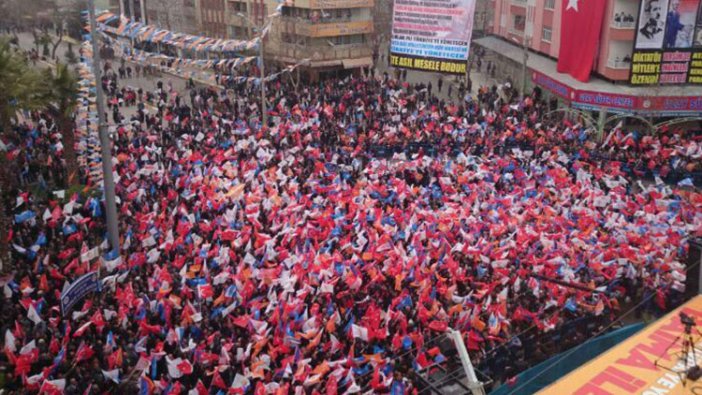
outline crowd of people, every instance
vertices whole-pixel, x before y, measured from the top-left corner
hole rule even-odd
[[[237,84],[223,93],[201,87],[182,93],[163,83],[153,92],[130,89],[130,101],[120,100],[118,72],[103,81],[115,124],[111,126],[121,241],[118,257],[85,258],[94,246],[107,250],[102,194],[85,174],[86,188],[48,194],[62,184],[60,134],[52,119],[37,113],[1,137],[7,156],[22,168],[8,210],[14,217],[10,238],[15,270],[1,279],[4,388],[8,393],[176,393],[330,394],[373,393],[410,394],[417,389],[416,375],[447,359],[435,340],[451,328],[459,330],[474,360],[499,382],[553,351],[530,340],[584,318],[582,330],[568,333],[570,341],[582,341],[595,331],[588,323],[604,323],[617,318],[622,300],[650,298],[650,308],[659,312],[682,300],[688,237],[701,234],[702,196],[696,190],[663,182],[671,171],[699,172],[702,148],[698,137],[669,129],[650,136],[615,127],[601,143],[592,131],[575,121],[545,118],[546,106],[537,94],[521,97],[505,89],[482,88],[473,102],[441,102],[430,90],[384,76],[331,79],[294,87],[286,78],[268,83],[268,124],[260,124],[259,92],[256,83]],[[100,264],[102,289],[64,314],[59,307],[62,288]]]

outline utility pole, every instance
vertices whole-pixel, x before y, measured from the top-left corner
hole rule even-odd
[[[259,53],[260,75],[260,85],[261,107],[261,115],[262,127],[267,125],[267,112],[266,108],[265,85],[264,51],[264,26],[261,26],[258,28],[259,32]],[[236,15],[245,20],[250,29],[252,29],[254,25],[252,21],[246,16],[241,12]]]
[[[141,20],[142,23],[144,24],[148,23],[146,21],[146,13],[145,4],[145,0],[140,0],[140,4]]]
[[[526,36],[526,31],[523,37],[523,51],[522,74],[522,96],[526,95],[527,86],[528,70],[527,63],[529,55],[528,52],[528,40]]]
[[[267,125],[267,115],[265,91],[265,83],[264,60],[264,40],[263,27],[260,28],[259,35],[259,47],[260,69],[260,86],[261,90],[260,92],[261,96],[262,120],[262,128]]]
[[[526,11],[524,31],[523,38],[523,44],[522,85],[522,97],[526,95],[528,74],[528,70],[527,63],[529,55],[528,51],[530,38],[533,36],[533,24],[530,20],[533,16],[535,4],[535,0],[528,0],[526,7]]]
[[[462,365],[468,381],[468,385],[473,395],[485,395],[485,391],[482,383],[478,379],[461,335],[459,331],[449,328],[448,332],[448,337],[452,339],[458,353]]]
[[[92,47],[93,53],[92,65],[96,84],[96,101],[98,116],[98,130],[101,148],[101,156],[103,175],[103,187],[104,191],[108,236],[111,248],[118,253],[120,249],[117,216],[115,186],[113,175],[111,142],[107,133],[104,106],[104,99],[102,89],[102,85],[99,48],[98,43],[98,31],[97,29],[94,0],[88,0]],[[100,269],[98,265],[98,278]]]

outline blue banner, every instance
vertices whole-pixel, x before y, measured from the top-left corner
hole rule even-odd
[[[93,271],[82,276],[73,282],[66,290],[61,293],[61,306],[62,312],[65,316],[69,312],[73,306],[84,298],[88,294],[98,290],[98,281],[97,272]]]

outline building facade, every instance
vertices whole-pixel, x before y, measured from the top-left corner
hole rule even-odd
[[[145,0],[146,17],[147,23],[155,25],[168,30],[190,34],[200,34],[200,27],[198,11],[199,7],[199,0]]]
[[[484,48],[490,61],[497,65],[496,80],[510,78],[518,85],[539,86],[546,94],[556,97],[567,105],[575,108],[602,112],[603,117],[609,113],[631,114],[636,116],[657,117],[697,116],[700,112],[700,87],[682,84],[657,84],[646,86],[630,85],[630,73],[640,11],[646,0],[597,0],[605,3],[605,10],[589,83],[584,83],[576,80],[570,76],[556,71],[561,35],[561,18],[566,1],[562,0],[490,0],[494,12],[490,36],[474,40],[474,44]]]
[[[225,11],[225,6],[226,0],[199,0],[199,12],[200,16],[199,21],[199,29],[201,34],[210,37],[224,38],[228,36]]]
[[[280,66],[299,64],[304,60],[309,60],[301,69],[314,79],[329,73],[334,73],[345,70],[357,71],[361,68],[372,65],[373,46],[375,41],[374,33],[373,0],[297,0],[284,2],[281,11],[281,15],[272,20],[270,30],[264,43],[264,49],[266,60]],[[250,38],[255,36],[259,27],[264,26],[280,4],[277,0],[245,0],[241,1],[225,0],[226,31],[229,38]]]
[[[558,59],[562,5],[562,0],[490,0],[493,4],[494,13],[492,25],[494,34],[516,43],[523,45],[525,37],[530,50]],[[625,61],[631,58],[636,28],[640,0],[599,0],[607,3],[601,31],[596,63],[593,72],[611,81],[626,81],[629,77],[630,62]]]

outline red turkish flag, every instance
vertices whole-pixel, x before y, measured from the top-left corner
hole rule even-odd
[[[607,2],[598,0],[562,0],[562,10],[560,46],[558,60],[557,71],[561,73],[567,73],[579,81],[588,82],[598,45],[605,9]]]
[[[221,389],[225,389],[228,387],[227,386],[220,375],[218,371],[219,370],[215,370],[214,376],[212,380],[211,385],[212,385]]]

